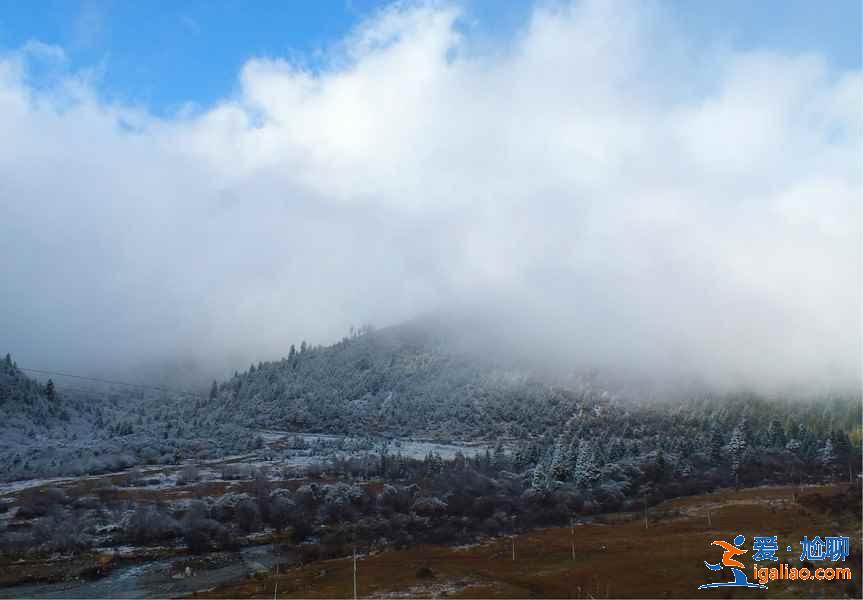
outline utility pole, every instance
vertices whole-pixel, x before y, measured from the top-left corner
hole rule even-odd
[[[357,600],[357,561],[356,546],[353,549],[353,596],[354,600]]]
[[[516,525],[515,527],[516,517],[517,516],[513,515],[512,520],[512,534],[511,538],[512,544],[512,560],[515,561],[516,559],[515,536]]]

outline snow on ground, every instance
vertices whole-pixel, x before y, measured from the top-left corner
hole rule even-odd
[[[353,445],[362,446],[360,439],[329,434],[316,434],[269,430],[263,430],[258,433],[265,442],[264,448],[255,452],[204,460],[187,459],[176,465],[140,466],[97,475],[71,476],[23,480],[0,483],[0,497],[11,495],[30,488],[42,486],[60,486],[77,482],[98,480],[137,471],[143,480],[159,478],[159,483],[145,483],[139,487],[150,489],[164,489],[176,487],[179,471],[189,465],[198,467],[200,480],[216,482],[225,481],[222,477],[222,467],[231,464],[252,469],[264,466],[287,467],[301,470],[314,466],[325,465],[329,460],[357,457],[379,453],[384,446],[390,454],[401,454],[409,458],[422,459],[432,452],[446,459],[452,459],[459,452],[469,458],[493,449],[488,445],[463,442],[441,443],[408,438],[374,441],[373,448],[352,450],[336,447],[349,448]],[[300,437],[310,449],[287,449],[274,447],[279,442]],[[321,449],[321,453],[313,454],[315,448]]]

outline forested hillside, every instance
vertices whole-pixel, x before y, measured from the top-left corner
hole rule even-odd
[[[103,473],[138,464],[156,464],[175,463],[185,457],[211,457],[252,448],[259,441],[247,429],[221,420],[201,409],[202,402],[194,397],[145,392],[141,390],[109,390],[98,392],[94,389],[59,388],[49,379],[44,385],[24,375],[8,353],[0,363],[0,481],[30,478]]]
[[[587,404],[598,401],[604,394],[588,389],[576,391],[554,387],[525,375],[452,350],[447,345],[447,340],[411,324],[379,331],[362,331],[332,346],[310,348],[304,342],[297,351],[292,345],[287,356],[278,361],[259,364],[225,382],[213,390],[217,406],[246,423],[292,430],[364,435],[415,436],[498,439],[501,435],[517,438],[544,433],[554,428]]]
[[[1,391],[3,479],[100,472],[136,464],[175,463],[183,459],[216,457],[260,446],[259,432],[269,429],[383,439],[413,437],[486,442],[500,445],[499,454],[507,454],[506,467],[523,477],[533,489],[548,490],[564,485],[594,491],[619,503],[645,482],[680,488],[674,493],[723,485],[855,477],[860,469],[860,396],[827,396],[802,399],[768,398],[751,394],[719,395],[702,394],[685,400],[641,399],[616,395],[590,384],[556,385],[480,356],[454,349],[447,336],[413,323],[378,331],[363,329],[329,347],[292,346],[283,359],[254,365],[200,396],[115,389],[101,394],[57,390],[28,378],[7,358],[2,365]]]
[[[859,395],[832,395],[804,398],[765,397],[752,394],[703,394],[684,400],[642,399],[618,396],[584,383],[575,389],[554,386],[472,356],[448,351],[445,339],[413,324],[380,331],[362,331],[330,347],[293,349],[280,361],[261,363],[213,388],[214,403],[227,415],[256,426],[368,436],[426,435],[443,439],[459,438],[506,442],[513,452],[507,467],[529,478],[532,488],[547,490],[562,486],[597,490],[602,497],[620,502],[644,482],[673,488],[670,493],[683,493],[722,485],[812,481],[834,478],[854,478],[860,470],[861,406]]]

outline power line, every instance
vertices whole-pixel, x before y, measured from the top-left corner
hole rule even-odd
[[[40,369],[17,367],[22,371],[41,374],[65,377],[113,385],[121,385],[135,388],[152,390],[161,392],[188,395],[200,398],[204,398],[204,394],[182,390],[172,389],[158,386],[105,379],[66,373]]]

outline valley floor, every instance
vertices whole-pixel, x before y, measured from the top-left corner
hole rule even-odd
[[[861,597],[861,527],[859,507],[860,485],[843,485],[803,487],[795,502],[795,488],[783,486],[724,491],[664,502],[650,510],[646,529],[643,515],[598,518],[571,528],[544,529],[464,547],[426,545],[400,551],[383,551],[357,560],[357,597],[389,598],[420,597],[483,598],[554,597],[558,598],[677,597]],[[709,544],[714,540],[732,541],[737,534],[746,535],[744,562],[749,580],[753,581],[752,565],[771,566],[777,563],[751,561],[753,536],[779,536],[779,561],[800,568],[800,542],[804,536],[849,536],[851,553],[845,562],[818,562],[807,565],[814,571],[818,567],[850,567],[853,581],[768,581],[769,590],[734,588],[698,590],[700,584],[724,580],[722,575],[709,571],[703,562],[719,562],[722,550]],[[353,565],[350,556],[262,574],[193,595],[198,598],[353,598]],[[724,581],[732,578],[725,568]]]

